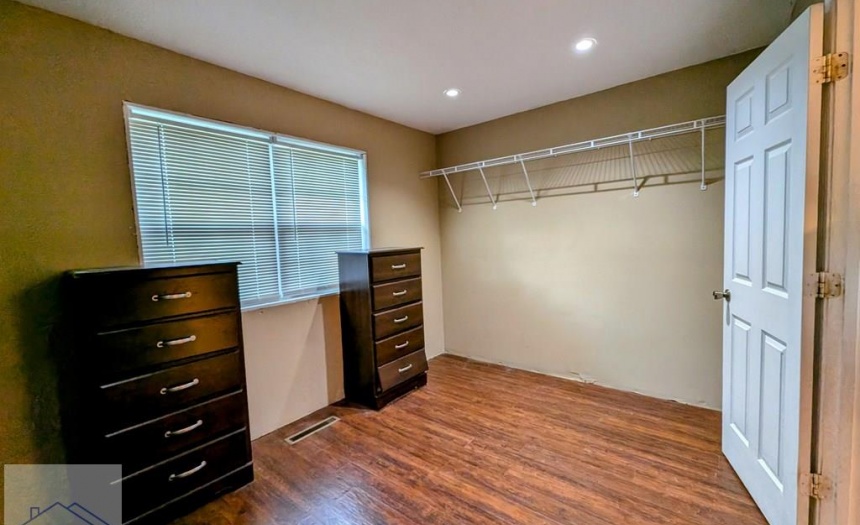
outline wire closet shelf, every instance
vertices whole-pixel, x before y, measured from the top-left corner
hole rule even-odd
[[[512,165],[519,165],[533,206],[537,205],[537,195],[534,189],[525,162],[533,161],[615,146],[628,145],[630,178],[633,186],[633,197],[638,196],[640,189],[634,157],[633,144],[638,142],[696,132],[700,133],[701,173],[701,190],[707,190],[705,159],[705,130],[725,127],[725,116],[715,116],[707,118],[642,130],[539,150],[427,171],[420,174],[420,178],[443,177],[458,210],[462,212],[462,204],[458,198],[451,182],[449,176],[466,172],[475,172],[480,175],[490,203],[495,207],[498,203],[499,196],[493,194],[484,169]]]

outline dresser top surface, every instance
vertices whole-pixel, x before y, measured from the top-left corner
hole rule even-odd
[[[376,255],[382,255],[395,254],[420,251],[424,247],[385,247],[383,248],[376,248],[361,250],[353,250],[337,251],[338,254]]]
[[[115,267],[72,270],[65,273],[72,278],[81,278],[90,276],[109,275],[117,275],[139,273],[150,273],[157,274],[166,273],[209,272],[230,271],[241,263],[237,262],[208,262],[204,263],[200,263],[169,265],[150,265]]]

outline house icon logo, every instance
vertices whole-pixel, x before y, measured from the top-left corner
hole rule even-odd
[[[114,483],[122,478],[122,466],[117,464],[7,464],[3,466],[3,486],[0,492],[4,504],[0,510],[0,524],[11,525],[119,525],[123,523],[122,512],[122,483]]]
[[[111,525],[97,516],[78,503],[73,503],[67,506],[59,502],[56,502],[43,510],[39,507],[30,507],[30,518],[21,525]]]

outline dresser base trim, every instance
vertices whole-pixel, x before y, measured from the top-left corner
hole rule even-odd
[[[377,410],[381,409],[388,404],[407,394],[424,386],[427,384],[427,372],[410,379],[393,387],[379,396],[375,400],[375,406],[370,407]]]

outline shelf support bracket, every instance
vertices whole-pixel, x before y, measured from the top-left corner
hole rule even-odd
[[[633,197],[639,197],[639,187],[637,179],[633,147],[633,139],[630,135],[628,142],[628,146],[630,161],[630,167],[634,186]]]
[[[482,167],[478,168],[484,184],[488,194],[488,196],[493,207],[493,209],[497,209],[497,200],[493,195]]]
[[[525,179],[527,186],[531,196],[532,202],[532,206],[536,206],[537,204],[535,196],[530,180],[529,175],[523,160],[520,158],[520,163]]]
[[[700,129],[701,137],[701,146],[700,150],[701,156],[701,180],[700,191],[707,191],[706,177],[705,154],[705,133],[706,129],[703,125]]]
[[[451,195],[459,212],[462,212],[462,207],[451,184],[447,174],[443,169],[442,175],[449,189]]]

